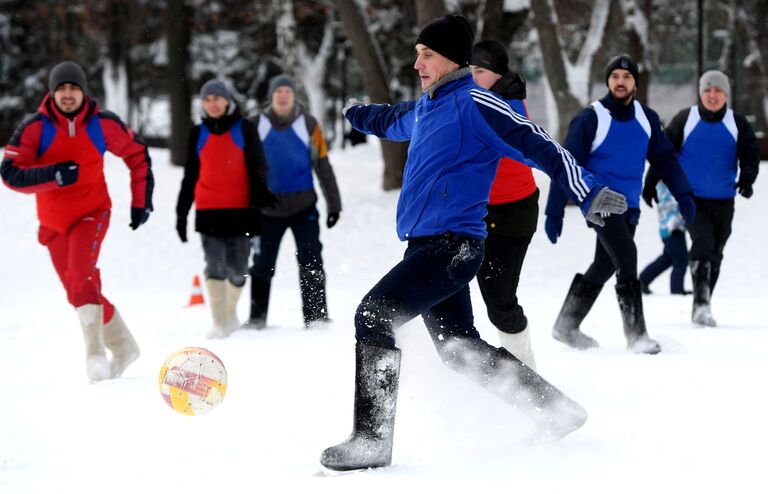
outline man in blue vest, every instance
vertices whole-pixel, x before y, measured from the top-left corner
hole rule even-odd
[[[571,122],[564,147],[603,184],[627,196],[628,209],[624,214],[607,217],[604,225],[591,225],[597,236],[594,260],[586,272],[575,276],[553,329],[553,338],[576,348],[585,349],[598,346],[597,341],[579,330],[580,324],[591,308],[605,283],[615,272],[617,297],[621,312],[628,350],[638,353],[655,354],[661,351],[659,343],[648,336],[644,319],[640,283],[637,272],[637,251],[633,238],[640,214],[639,204],[646,158],[656,174],[662,178],[678,202],[683,217],[690,223],[696,210],[688,181],[675,155],[674,149],[664,133],[657,113],[634,100],[638,76],[638,65],[627,55],[620,55],[609,61],[605,71],[608,94],[581,112]],[[546,211],[545,232],[554,244],[561,233],[566,197],[559,188],[551,186]]]
[[[734,199],[736,192],[748,199],[753,195],[753,184],[758,174],[760,157],[755,135],[747,120],[726,106],[730,88],[728,77],[720,71],[712,70],[704,73],[699,80],[700,103],[678,112],[666,130],[666,134],[679,154],[679,160],[688,178],[693,192],[697,212],[695,220],[688,227],[692,242],[689,258],[694,290],[692,321],[697,325],[713,327],[717,324],[711,313],[710,297],[719,276],[725,245],[731,233],[731,227],[734,211]],[[652,175],[647,178],[644,194],[649,202],[653,196],[652,188],[659,178]]]
[[[327,216],[325,224],[330,229],[338,222],[342,206],[334,173],[328,158],[327,146],[320,125],[296,100],[296,82],[288,75],[282,74],[270,79],[269,92],[271,101],[258,118],[258,132],[263,144],[266,161],[265,174],[269,188],[278,198],[277,204],[262,210],[262,232],[260,244],[254,248],[251,276],[251,314],[244,327],[258,330],[266,326],[271,280],[274,274],[280,243],[285,232],[290,228],[295,238],[304,324],[307,328],[329,320],[326,297],[326,280],[323,264],[320,236],[319,214],[316,205],[318,199],[314,185],[313,172],[317,177],[326,201]]]

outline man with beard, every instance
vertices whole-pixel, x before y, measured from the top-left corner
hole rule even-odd
[[[634,100],[638,77],[638,65],[628,55],[622,54],[612,59],[604,70],[609,93],[581,112],[571,121],[564,147],[600,181],[627,198],[628,210],[623,214],[606,217],[604,225],[591,225],[597,236],[594,260],[584,274],[576,274],[553,328],[553,338],[577,349],[597,347],[599,342],[580,331],[580,324],[588,313],[605,283],[615,272],[616,276],[616,293],[621,313],[628,350],[635,353],[656,354],[662,350],[660,344],[648,336],[644,319],[640,283],[637,272],[637,251],[633,238],[640,214],[639,204],[646,158],[650,163],[652,172],[663,180],[678,202],[680,211],[688,224],[692,223],[696,208],[688,181],[676,157],[674,148],[664,133],[658,115],[654,111]],[[545,232],[554,244],[561,235],[566,197],[557,187],[551,186],[546,209]]]
[[[55,269],[66,291],[68,301],[76,310],[85,340],[87,376],[91,382],[119,377],[129,365],[139,357],[139,347],[117,309],[104,295],[98,263],[101,246],[110,225],[111,201],[104,174],[104,153],[108,151],[123,159],[130,172],[131,205],[129,226],[134,230],[146,222],[151,212],[154,183],[150,157],[145,143],[113,113],[102,109],[90,95],[86,74],[80,65],[71,61],[64,61],[53,68],[49,75],[48,92],[37,111],[20,124],[7,146],[0,170],[3,182],[11,189],[35,195],[39,222],[38,241],[48,249]],[[106,350],[112,355],[108,361]]]

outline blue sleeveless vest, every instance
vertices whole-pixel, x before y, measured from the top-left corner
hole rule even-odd
[[[735,185],[737,173],[737,149],[738,131],[732,109],[728,108],[721,122],[706,122],[700,118],[698,106],[694,105],[690,110],[684,129],[684,136],[679,158],[680,163],[686,174],[695,197],[714,199],[732,199],[736,193]]]
[[[594,174],[600,182],[612,189],[625,195],[629,208],[639,208],[639,200],[642,187],[646,157],[651,134],[650,124],[640,104],[634,100],[634,118],[627,121],[614,120],[608,111],[598,100],[591,104],[597,114],[598,124],[588,161],[583,166]]]

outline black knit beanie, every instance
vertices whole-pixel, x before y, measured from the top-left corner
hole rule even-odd
[[[639,71],[636,63],[628,54],[621,54],[610,60],[606,66],[605,71],[606,86],[612,70],[621,69],[629,71],[635,79],[635,83],[637,84],[639,79]]]
[[[480,67],[487,69],[495,73],[504,76],[508,71],[508,57],[504,46],[499,42],[492,40],[484,40],[474,45],[472,55],[471,64]]]
[[[474,31],[466,18],[461,15],[447,14],[426,24],[417,37],[415,44],[422,44],[459,65],[459,67],[467,67],[470,63],[472,56],[472,46],[474,38]]]
[[[86,95],[88,92],[88,87],[86,75],[81,66],[74,62],[68,61],[60,63],[53,68],[49,75],[49,90],[53,94],[59,86],[66,83],[70,83],[78,86]]]

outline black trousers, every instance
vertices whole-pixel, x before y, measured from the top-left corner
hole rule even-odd
[[[395,347],[394,329],[421,315],[436,348],[441,355],[446,345],[458,339],[481,339],[474,325],[469,283],[478,271],[484,255],[484,244],[482,240],[459,237],[449,234],[439,236],[415,238],[409,240],[403,259],[388,272],[365,296],[357,309],[355,316],[356,338],[358,342],[391,348]]]
[[[520,237],[511,237],[490,233],[485,242],[485,257],[477,275],[478,284],[487,309],[488,316],[491,322],[501,331],[509,333],[519,333],[527,327],[527,319],[522,308],[518,302],[517,291],[522,267],[532,235]]]
[[[719,268],[723,258],[723,251],[727,241],[731,234],[731,229],[734,212],[734,199],[719,200],[695,198],[696,208],[696,215],[692,224],[687,227],[691,237],[692,243],[689,255],[689,260],[709,261],[713,268]]]
[[[592,284],[601,285],[605,284],[615,272],[617,284],[623,284],[637,279],[637,250],[633,239],[637,224],[632,220],[637,217],[636,214],[628,214],[631,210],[622,215],[611,215],[605,218],[605,226],[589,225],[595,230],[597,237],[594,260],[583,276],[584,280]]]

